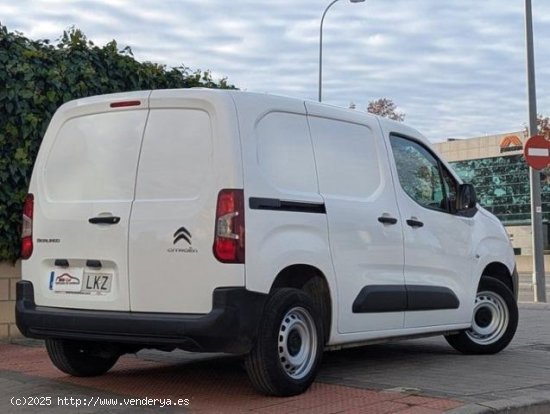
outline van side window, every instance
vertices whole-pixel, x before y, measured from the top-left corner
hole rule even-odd
[[[378,157],[378,152],[376,136],[368,126],[341,121],[316,117],[310,117],[310,124],[315,150],[319,180],[320,191],[325,196],[363,199],[373,196],[384,184]]]
[[[419,204],[427,208],[442,211],[449,211],[449,200],[447,197],[447,193],[451,194],[453,188],[456,199],[456,183],[452,183],[449,172],[446,179],[442,179],[439,161],[423,146],[415,141],[398,136],[392,135],[390,139],[399,179],[401,185],[404,191],[414,200]]]
[[[257,138],[257,160],[261,170],[265,175],[269,182],[279,189],[286,192],[317,193],[318,189],[317,178],[315,172],[315,161],[306,117],[305,115],[279,112],[270,112],[263,117],[256,126],[255,130]]]

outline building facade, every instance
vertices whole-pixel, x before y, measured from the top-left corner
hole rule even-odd
[[[517,255],[532,255],[531,236],[531,227],[529,169],[523,157],[523,145],[528,137],[525,131],[466,139],[450,139],[444,142],[433,144],[437,152],[451,164],[453,168],[464,181],[475,186],[478,197],[479,203],[498,217],[506,227]],[[541,173],[542,190],[543,226],[544,230],[545,250],[550,250],[548,226],[550,222],[550,172],[544,169]]]

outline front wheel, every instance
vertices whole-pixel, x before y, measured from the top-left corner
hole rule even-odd
[[[255,346],[246,358],[245,363],[248,375],[254,387],[259,391],[267,395],[284,396],[290,396],[299,394],[305,391],[314,381],[323,351],[323,336],[321,319],[310,297],[300,289],[282,288],[275,291],[267,301]]]
[[[516,301],[512,293],[507,286],[497,279],[490,277],[482,277],[476,297],[471,328],[457,334],[446,336],[447,342],[455,349],[466,354],[491,354],[498,353],[510,343],[514,336],[518,322],[518,309]]]
[[[85,377],[97,376],[106,373],[117,361],[120,355],[119,348],[113,345],[89,342],[53,339],[45,340],[47,352],[54,365],[60,370],[72,376]]]

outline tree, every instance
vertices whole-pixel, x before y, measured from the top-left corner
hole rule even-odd
[[[26,195],[33,164],[46,128],[53,114],[59,106],[70,100],[89,96],[116,92],[157,89],[201,87],[216,88],[234,88],[225,78],[217,81],[213,79],[209,71],[192,70],[185,66],[170,68],[160,64],[135,60],[129,47],[120,48],[114,40],[103,46],[98,46],[88,40],[82,31],[72,28],[64,32],[61,38],[54,45],[47,40],[31,40],[16,32],[11,32],[0,23],[0,260],[16,260],[18,256],[22,215],[21,206]]]
[[[538,134],[545,136],[546,138],[550,140],[550,117],[546,116],[541,115],[543,114],[538,114],[537,117],[537,126]],[[526,137],[529,137],[529,129],[527,123],[524,123],[524,133]]]
[[[397,107],[395,103],[391,99],[385,98],[381,98],[376,100],[368,102],[367,112],[401,122],[404,121],[405,114],[401,112],[397,112]]]
[[[537,117],[537,123],[539,134],[543,135],[548,139],[550,139],[550,119],[548,116],[544,117],[541,113]]]
[[[537,114],[537,124],[538,134],[545,136],[546,138],[550,140],[550,119],[548,116],[544,116],[541,114]],[[544,186],[550,185],[550,168],[548,166],[541,171],[541,181]],[[525,136],[528,136],[529,131],[527,125],[525,128]]]

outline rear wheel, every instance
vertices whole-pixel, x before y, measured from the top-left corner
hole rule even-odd
[[[99,343],[52,339],[46,339],[46,348],[49,356],[54,365],[60,370],[72,376],[87,377],[102,375],[112,368],[117,361],[120,355],[119,349],[114,345],[103,344]]]
[[[476,297],[471,328],[457,334],[446,336],[447,342],[458,351],[467,354],[492,354],[502,351],[511,341],[516,331],[518,320],[518,309],[514,296],[507,286],[497,279],[489,277],[482,277]]]
[[[275,291],[266,304],[263,317],[255,346],[245,361],[247,372],[254,387],[259,391],[267,395],[286,396],[296,395],[305,391],[311,384],[315,378],[321,358],[324,344],[321,319],[310,297],[299,289],[287,288],[282,288]]]

